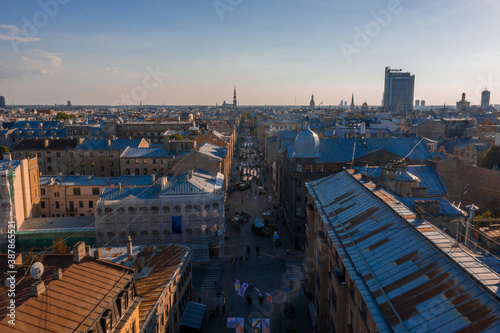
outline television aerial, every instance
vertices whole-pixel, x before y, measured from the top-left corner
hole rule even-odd
[[[42,263],[40,262],[35,262],[32,266],[30,270],[30,272],[31,276],[35,279],[40,279],[44,271],[44,267]]]

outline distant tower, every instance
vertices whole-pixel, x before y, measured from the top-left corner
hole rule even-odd
[[[417,109],[420,105],[420,100],[416,100],[415,103],[415,107],[417,107]]]
[[[392,69],[389,67],[385,67],[385,82],[384,89],[383,106],[386,111],[396,112],[402,114],[407,114],[407,112],[413,110],[414,87],[415,81],[415,76],[408,72],[404,72],[400,69]]]
[[[354,96],[352,92],[351,104],[350,109],[351,111],[355,110],[354,97]]]
[[[0,108],[5,108],[6,104],[5,106],[5,100],[4,96],[0,96]]]
[[[425,107],[426,103],[426,101],[425,100],[421,100],[420,105],[422,106],[420,107]]]
[[[234,85],[234,90],[233,103],[233,107],[236,108],[237,106],[237,102],[236,89]]]
[[[66,109],[69,110],[71,110],[72,106],[70,99],[69,101],[68,99]]]
[[[485,89],[482,93],[481,96],[481,108],[485,109],[486,108],[490,105],[490,91],[489,91]]]
[[[315,105],[314,96],[313,95],[311,96],[310,107],[313,111],[315,107]]]
[[[456,102],[456,106],[457,110],[464,110],[470,107],[470,102],[466,100],[466,96],[465,92],[463,93],[462,94],[462,98],[461,100]]]

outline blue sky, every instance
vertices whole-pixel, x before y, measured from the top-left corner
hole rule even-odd
[[[356,104],[380,105],[383,92],[384,68],[388,66],[412,72],[416,77],[415,99],[425,99],[428,104],[454,104],[464,90],[472,103],[478,104],[481,90],[487,86],[491,93],[491,103],[500,103],[500,46],[498,42],[500,2],[493,0],[380,1],[308,0],[219,0],[110,1],[42,0],[5,2],[0,3],[0,93],[15,104],[44,104],[65,103],[69,99],[74,104],[137,104],[141,98],[144,104],[212,104],[232,101],[232,87],[236,84],[240,105],[286,104],[307,105],[313,92],[317,103],[336,105],[354,92]],[[149,74],[152,70],[161,72],[157,81]]]

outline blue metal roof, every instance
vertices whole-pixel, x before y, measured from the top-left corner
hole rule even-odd
[[[120,177],[105,177],[83,176],[64,176],[60,177],[50,176],[40,176],[40,185],[50,185],[52,178],[56,182],[62,186],[72,186],[76,185],[89,186],[108,186],[116,184],[121,184],[124,186],[145,186],[150,185],[153,183],[151,175],[137,175],[133,176],[129,175],[125,175]]]
[[[121,158],[165,158],[169,156],[170,155],[168,149],[164,147],[160,148],[133,148],[129,147],[122,153]]]
[[[472,331],[500,331],[499,275],[492,270],[476,262],[473,257],[460,249],[452,250],[459,254],[453,254],[451,248],[453,241],[428,224],[415,220],[415,215],[383,190],[377,190],[373,183],[364,183],[344,171],[340,173],[306,184],[325,227],[325,232],[332,242],[346,268],[349,276],[355,283],[380,331],[410,331],[441,332],[468,329]]]
[[[17,168],[21,163],[21,161],[19,160],[0,160],[0,172],[8,171],[12,168]]]
[[[356,145],[354,159],[359,158],[377,150],[382,149],[398,155],[402,157],[408,155],[407,159],[421,161],[433,159],[426,145],[417,138],[366,138],[365,140],[350,138],[346,139],[336,138],[324,138],[320,140],[320,156],[317,162],[348,162],[352,160],[355,141]],[[294,147],[290,143],[287,148],[289,157],[292,158]]]
[[[65,126],[64,122],[58,121],[18,121],[13,124],[12,128],[15,129],[29,129],[61,129]]]
[[[421,201],[423,200],[438,201],[439,203],[439,215],[448,216],[457,216],[457,217],[462,215],[462,212],[456,207],[451,203],[445,199],[441,198],[404,198],[398,197],[398,199],[410,209],[413,210],[413,205],[415,200]]]
[[[207,142],[197,147],[199,152],[216,158],[222,159],[226,157],[227,149],[213,144],[208,142]]]
[[[130,196],[134,197],[138,199],[152,199],[157,198],[160,192],[160,185],[155,185],[150,187],[128,187],[119,189],[117,188],[104,188],[99,198],[100,201],[104,200],[109,201],[115,201],[122,200]]]

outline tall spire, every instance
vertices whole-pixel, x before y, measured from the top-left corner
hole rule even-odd
[[[236,109],[237,105],[237,101],[236,92],[236,88],[234,85],[234,90],[233,103],[233,107],[235,107]]]
[[[351,111],[355,110],[354,97],[354,96],[352,92],[351,106],[350,107]]]

